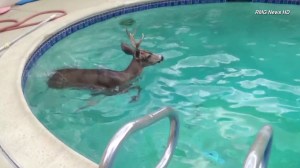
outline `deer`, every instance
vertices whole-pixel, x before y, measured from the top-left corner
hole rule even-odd
[[[137,95],[133,96],[132,97],[130,102],[134,102],[138,100],[141,91],[141,87],[132,85],[133,81],[142,73],[144,68],[148,66],[154,65],[163,61],[165,59],[162,55],[153,53],[149,51],[145,50],[140,47],[142,42],[144,38],[144,34],[142,32],[142,36],[137,42],[134,36],[136,33],[131,33],[126,29],[127,35],[131,43],[131,46],[124,42],[121,42],[121,48],[124,53],[128,55],[132,55],[133,57],[130,63],[126,69],[119,71],[108,69],[87,69],[71,68],[59,69],[54,72],[49,78],[47,83],[49,88],[56,89],[74,88],[79,89],[87,89],[95,91],[92,95],[97,95],[102,94],[108,96],[114,95],[127,92],[131,89],[137,89]]]

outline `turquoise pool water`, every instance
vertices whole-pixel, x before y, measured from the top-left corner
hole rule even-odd
[[[79,31],[64,39],[50,49],[45,54],[31,70],[24,90],[27,101],[36,117],[55,135],[69,146],[98,164],[108,142],[116,131],[126,123],[165,106],[171,106],[179,112],[181,125],[178,145],[169,166],[171,168],[232,168],[241,167],[250,146],[260,128],[267,123],[274,127],[274,140],[269,165],[273,168],[293,168],[300,167],[299,157],[300,153],[300,77],[299,73],[300,59],[300,13],[299,6],[239,3],[208,4],[155,9],[123,16],[100,23]],[[88,90],[56,90],[47,88],[46,82],[49,76],[55,69],[65,67],[98,68],[104,67],[119,70],[126,68],[132,57],[123,53],[120,48],[121,41],[129,42],[120,21],[132,17],[136,23],[129,30],[137,29],[137,36],[144,32],[145,37],[142,47],[165,56],[164,62],[151,67],[147,67],[137,82],[142,88],[140,100],[134,103],[128,103],[136,91],[110,97],[100,96],[92,98]],[[158,123],[131,136],[124,144],[116,159],[115,168],[126,167],[152,168],[159,160],[164,150],[169,132],[169,124],[167,118]],[[255,10],[290,10],[290,15],[255,15]],[[91,106],[82,110],[78,109],[92,102]]]

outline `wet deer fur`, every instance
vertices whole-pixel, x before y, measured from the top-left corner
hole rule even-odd
[[[144,67],[155,64],[160,62],[164,59],[162,55],[156,54],[146,50],[141,49],[140,46],[144,38],[144,34],[142,34],[142,37],[137,43],[134,37],[134,34],[130,33],[126,29],[126,32],[130,40],[132,46],[131,47],[127,44],[122,42],[121,45],[121,50],[128,55],[132,55],[133,57],[130,64],[126,69],[122,71],[118,71],[107,69],[87,69],[69,68],[56,70],[53,75],[49,78],[48,83],[48,87],[56,89],[73,88],[86,89],[103,91],[101,94],[111,95],[126,91],[130,88],[133,80],[142,73]]]

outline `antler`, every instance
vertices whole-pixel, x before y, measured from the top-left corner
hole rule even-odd
[[[136,48],[140,48],[139,47],[144,38],[144,34],[142,32],[142,36],[138,43],[136,43]]]
[[[135,33],[133,34],[128,31],[128,29],[126,29],[126,32],[128,36],[130,39],[132,46],[136,49],[138,49],[141,43],[144,38],[144,34],[142,34],[142,38],[136,43],[134,36]],[[135,31],[136,33],[136,30]]]
[[[130,33],[126,27],[126,32],[131,42],[131,44],[135,49],[136,47],[136,43],[134,38],[134,34]]]

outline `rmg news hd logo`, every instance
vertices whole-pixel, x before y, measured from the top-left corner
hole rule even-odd
[[[290,14],[290,10],[256,10],[255,13],[257,15],[288,15]]]

